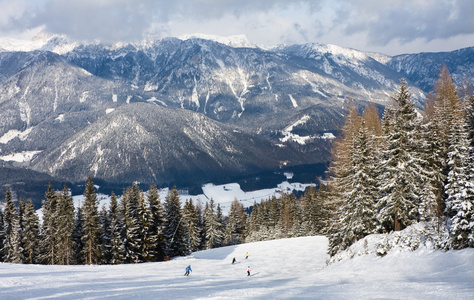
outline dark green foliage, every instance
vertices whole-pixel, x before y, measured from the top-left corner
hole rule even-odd
[[[89,177],[86,183],[84,193],[85,199],[82,207],[83,233],[81,240],[83,245],[82,254],[82,258],[85,264],[96,264],[100,263],[101,250],[100,239],[100,232],[98,208],[98,201],[94,185],[91,178]]]
[[[177,189],[173,188],[166,197],[164,207],[166,216],[166,220],[164,232],[164,236],[167,242],[167,248],[166,250],[167,256],[183,256],[189,253],[188,243],[185,239],[186,229],[184,220],[182,220],[181,203]]]
[[[23,261],[22,257],[22,253],[20,231],[20,222],[18,212],[13,202],[11,192],[8,186],[5,197],[5,207],[3,213],[3,230],[4,234],[3,249],[4,256],[3,260],[6,262],[16,263],[20,263]]]
[[[21,226],[21,233],[23,253],[24,263],[31,264],[38,263],[39,257],[39,222],[38,217],[34,209],[34,206],[31,199],[28,199],[27,203],[24,206],[24,210],[22,215]]]

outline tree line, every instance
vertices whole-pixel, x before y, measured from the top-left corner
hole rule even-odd
[[[0,261],[15,263],[60,265],[83,264],[115,264],[163,261],[166,257],[181,256],[200,250],[241,243],[243,239],[247,218],[243,205],[236,200],[232,202],[228,216],[224,218],[220,205],[216,205],[212,199],[202,207],[200,203],[194,204],[190,198],[182,205],[177,188],[172,189],[162,203],[155,184],[145,193],[134,184],[125,190],[119,201],[113,192],[108,207],[99,208],[99,203],[92,179],[88,178],[85,187],[83,204],[76,209],[67,186],[61,191],[54,191],[50,184],[46,192],[41,221],[30,198],[26,203],[20,200],[17,208],[14,204],[9,187],[5,196],[5,206],[0,216]]]
[[[467,81],[460,87],[455,86],[447,68],[443,67],[437,81],[435,91],[429,95],[422,114],[416,110],[405,81],[402,81],[398,91],[392,98],[392,104],[386,107],[382,120],[379,119],[374,105],[367,107],[362,116],[353,107],[346,118],[341,137],[333,146],[333,158],[330,168],[331,177],[327,185],[331,191],[328,201],[333,208],[331,217],[333,221],[329,229],[329,253],[333,255],[348,248],[352,244],[370,234],[398,231],[421,221],[426,225],[426,233],[434,242],[434,246],[441,249],[460,249],[474,246],[474,154],[473,150],[474,122],[474,98],[471,85]]]

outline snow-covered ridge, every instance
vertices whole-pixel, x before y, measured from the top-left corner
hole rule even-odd
[[[239,48],[237,47],[256,48],[260,48],[256,44],[249,41],[245,35],[238,35],[228,36],[224,37],[224,36],[213,35],[207,34],[196,33],[192,34],[187,34],[177,37],[182,40],[186,40],[196,38],[214,41],[232,47]]]

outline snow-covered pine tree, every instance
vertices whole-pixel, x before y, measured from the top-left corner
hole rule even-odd
[[[166,215],[166,221],[164,233],[165,238],[167,242],[167,247],[166,252],[168,256],[183,256],[189,254],[189,249],[187,249],[187,241],[184,240],[186,232],[182,218],[181,203],[177,189],[174,187],[168,194],[165,199],[164,207]]]
[[[98,201],[93,181],[89,176],[85,186],[84,194],[85,198],[82,208],[83,229],[82,242],[84,246],[82,253],[84,264],[98,264],[100,261],[101,250],[100,239],[100,232],[98,208]]]
[[[255,200],[254,202],[250,216],[248,219],[246,227],[247,229],[246,237],[245,238],[245,242],[252,242],[259,241],[259,233],[261,226],[259,215],[259,205],[258,205]]]
[[[183,217],[186,222],[187,230],[189,239],[189,243],[190,251],[193,252],[198,251],[201,243],[201,234],[198,221],[199,217],[197,210],[193,203],[192,199],[190,199],[185,202],[183,213]]]
[[[398,231],[418,221],[418,208],[420,197],[420,188],[423,184],[424,174],[421,173],[423,169],[420,162],[421,157],[418,152],[416,140],[418,137],[416,120],[417,114],[407,88],[405,80],[402,79],[399,91],[392,98],[394,102],[393,112],[391,115],[391,129],[388,134],[383,155],[385,160],[383,163],[383,173],[381,177],[381,190],[382,196],[377,203],[378,211],[377,218],[382,225],[383,229],[389,231],[393,230]]]
[[[155,232],[152,231],[153,222],[150,215],[150,209],[149,205],[145,199],[144,194],[140,192],[139,204],[138,209],[139,221],[141,225],[140,228],[140,235],[142,240],[141,247],[141,254],[143,262],[150,262],[155,261],[155,246],[157,242],[158,238]]]
[[[4,262],[4,247],[3,247],[5,239],[4,228],[3,215],[3,211],[0,206],[0,262]]]
[[[124,192],[122,198],[123,215],[125,228],[124,229],[125,262],[130,263],[137,263],[142,262],[142,257],[141,246],[142,248],[141,231],[142,225],[140,221],[138,210],[139,210],[140,193],[138,185],[134,184]]]
[[[101,264],[109,264],[111,259],[110,251],[111,247],[111,239],[110,224],[110,220],[106,205],[104,204],[101,209],[99,213],[99,221],[100,233],[101,255]]]
[[[73,237],[75,217],[75,208],[73,200],[66,185],[64,185],[62,193],[57,192],[57,232],[57,237],[56,241],[57,249],[57,263],[65,265],[74,264],[75,262],[74,244]]]
[[[21,224],[22,232],[21,236],[22,238],[22,245],[23,251],[24,263],[30,264],[34,264],[38,262],[39,257],[39,219],[34,208],[34,206],[31,199],[28,199],[26,204],[24,207],[24,212]]]
[[[216,220],[218,223],[218,238],[217,243],[215,247],[222,247],[223,245],[224,236],[225,232],[225,223],[224,216],[219,202],[216,207]]]
[[[72,236],[74,244],[74,251],[76,264],[84,264],[85,262],[83,259],[82,252],[83,254],[84,245],[82,240],[83,232],[83,224],[82,209],[83,208],[79,207],[76,209],[75,218],[73,236]]]
[[[419,208],[420,220],[426,222],[433,222],[434,227],[439,231],[442,218],[444,214],[445,203],[444,202],[444,187],[446,179],[445,168],[445,163],[442,151],[442,140],[439,135],[438,124],[435,115],[435,110],[436,100],[434,95],[430,94],[425,104],[423,122],[421,126],[421,146],[422,150],[421,154],[426,162],[425,170],[429,173],[426,184],[423,186]]]
[[[473,242],[469,238],[474,228],[474,223],[472,219],[474,215],[474,208],[473,169],[472,160],[470,157],[471,152],[467,126],[462,109],[460,99],[455,106],[452,124],[452,128],[448,136],[448,141],[449,145],[448,152],[448,173],[445,191],[447,196],[446,203],[446,212],[449,219],[449,229],[453,238],[452,245],[453,249],[460,249],[468,247]]]
[[[330,209],[327,203],[328,194],[326,185],[320,184],[319,188],[315,188],[312,184],[305,192],[302,199],[303,223],[304,230],[306,235],[324,235],[327,231],[329,226],[330,216]]]
[[[44,264],[48,264],[53,265],[57,263],[57,259],[56,255],[57,249],[57,230],[58,226],[57,203],[57,195],[53,189],[51,183],[49,183],[48,188],[45,194],[45,201],[43,201],[43,221],[40,236],[41,262]]]
[[[376,202],[378,195],[376,174],[374,168],[375,162],[374,158],[375,154],[374,150],[375,146],[374,142],[370,137],[368,129],[363,123],[354,142],[353,161],[353,170],[349,173],[352,189],[344,192],[345,204],[341,210],[341,229],[343,238],[342,243],[342,248],[345,249],[353,243],[369,234],[374,233],[377,226],[376,216]]]
[[[331,223],[328,230],[329,236],[329,254],[333,255],[345,247],[342,246],[343,240],[343,228],[341,228],[343,212],[343,209],[346,203],[344,196],[346,192],[351,190],[351,174],[354,170],[354,164],[352,155],[354,147],[354,142],[361,125],[361,118],[355,107],[351,107],[344,123],[341,135],[334,143],[332,150],[332,159],[329,167],[330,179],[329,185],[332,192],[328,201],[328,206],[332,208]]]
[[[154,248],[155,258],[156,261],[160,261],[164,260],[166,246],[166,242],[163,233],[165,222],[165,213],[158,192],[156,185],[151,185],[147,193],[147,199],[150,210],[150,222],[151,220],[150,232],[155,236],[156,240]]]
[[[11,191],[9,187],[7,186],[5,198],[5,207],[3,211],[3,221],[4,241],[3,245],[4,259],[5,262],[16,263],[22,263],[22,253],[20,231],[20,223],[19,219],[18,212],[13,202]]]
[[[219,244],[222,238],[220,234],[220,224],[217,219],[217,215],[215,211],[215,204],[213,199],[211,198],[210,202],[206,203],[204,211],[204,221],[205,243],[205,249],[211,249],[219,246]]]
[[[111,199],[109,207],[109,230],[110,238],[109,261],[110,264],[120,264],[124,262],[124,246],[122,238],[122,232],[124,225],[122,216],[119,212],[117,197],[113,191],[111,194]]]
[[[231,204],[230,208],[227,222],[226,226],[224,242],[225,245],[233,245],[240,244],[244,241],[245,235],[246,216],[243,205],[235,198]]]

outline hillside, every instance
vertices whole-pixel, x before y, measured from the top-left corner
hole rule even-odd
[[[0,264],[0,298],[5,299],[144,299],[371,299],[471,299],[474,294],[474,249],[443,252],[421,248],[413,252],[406,250],[393,251],[381,258],[373,254],[355,257],[326,266],[327,241],[326,237],[314,236],[254,243],[196,252],[189,256],[177,258],[168,262],[109,266],[52,266]],[[186,265],[191,265],[193,271],[189,277],[183,277]],[[250,266],[252,276],[247,277],[246,270]],[[237,258],[237,264],[231,265],[232,257]],[[244,259],[246,251],[250,253],[248,261]]]

